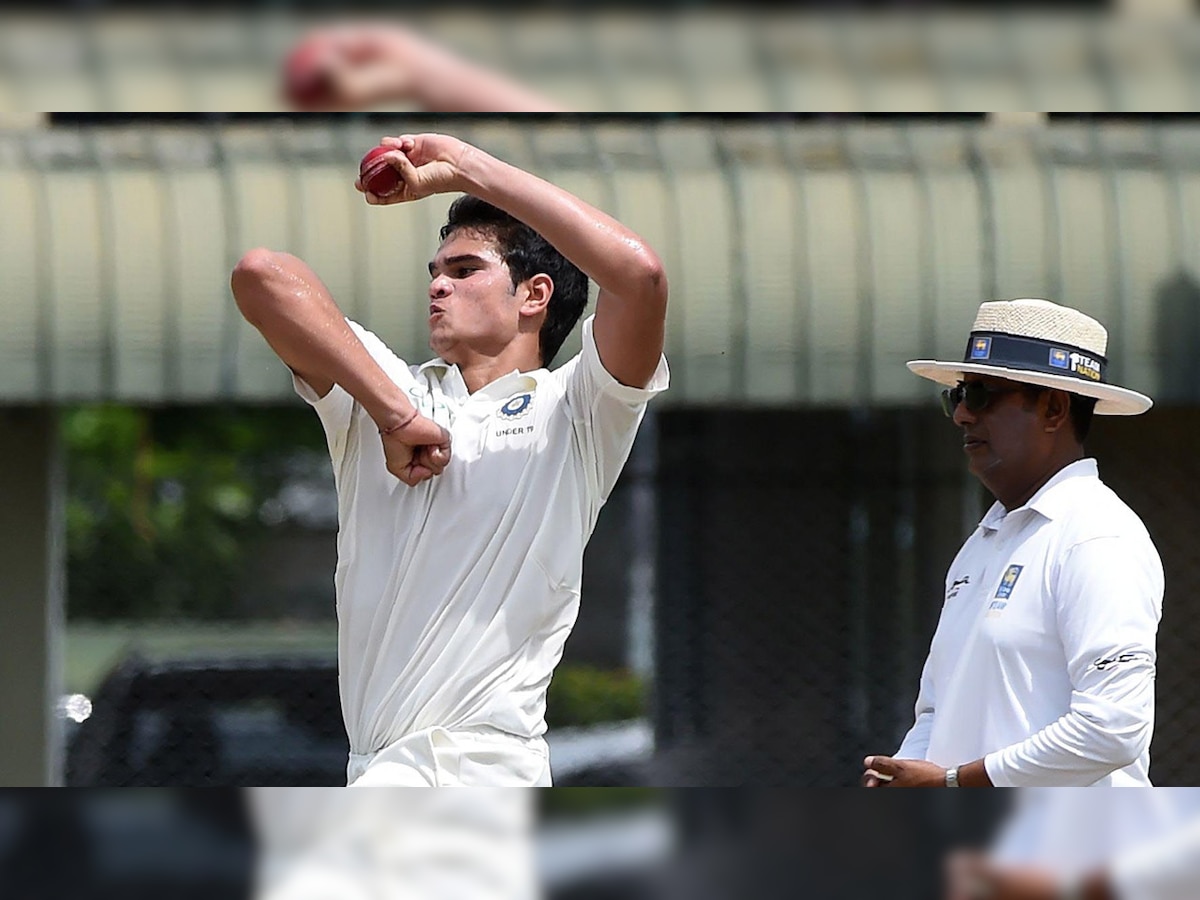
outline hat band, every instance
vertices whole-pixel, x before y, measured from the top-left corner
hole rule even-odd
[[[1087,383],[1106,383],[1107,360],[1079,347],[1039,339],[982,331],[972,333],[968,342],[963,363],[985,364],[1074,378]]]

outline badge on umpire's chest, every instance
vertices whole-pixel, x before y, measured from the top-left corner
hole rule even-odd
[[[1007,599],[1011,596],[1012,591],[1023,569],[1023,566],[1017,565],[1010,565],[1002,578],[998,589],[995,595],[996,598]]]

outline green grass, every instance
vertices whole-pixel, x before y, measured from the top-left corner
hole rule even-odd
[[[318,655],[336,660],[337,641],[336,624],[276,622],[199,623],[183,621],[170,623],[108,623],[78,622],[67,624],[65,645],[65,688],[68,693],[92,694],[109,671],[125,657],[135,652],[148,659],[294,654],[307,656]]]

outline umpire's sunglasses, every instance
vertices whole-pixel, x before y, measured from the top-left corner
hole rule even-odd
[[[959,404],[963,402],[970,413],[978,413],[986,409],[995,397],[1005,394],[1027,391],[1028,386],[1010,387],[1002,387],[990,386],[981,381],[960,382],[956,387],[941,392],[942,407],[946,416],[952,418]]]

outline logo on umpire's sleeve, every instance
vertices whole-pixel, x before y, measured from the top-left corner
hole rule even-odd
[[[1002,578],[995,597],[1001,599],[1007,599],[1010,597],[1014,587],[1023,569],[1023,566],[1017,565],[1010,565]]]
[[[1098,670],[1102,671],[1120,664],[1133,662],[1143,658],[1148,658],[1145,653],[1127,652],[1112,657],[1100,658],[1094,661],[1092,665]]]

